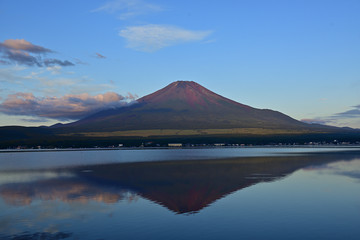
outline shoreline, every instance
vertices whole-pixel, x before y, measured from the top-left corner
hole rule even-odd
[[[245,148],[243,149],[250,148],[282,148],[286,149],[295,148],[307,148],[311,149],[316,148],[332,148],[330,149],[338,148],[349,149],[356,148],[360,148],[360,144],[356,144],[352,145],[267,145],[245,146],[194,146],[172,147],[111,147],[105,148],[107,147],[101,148],[52,148],[46,149],[48,148],[40,149],[0,149],[0,153],[18,153],[23,152],[21,153],[28,152],[55,152],[78,151],[105,151],[126,150],[163,150],[167,149],[171,150],[188,149],[232,149]]]

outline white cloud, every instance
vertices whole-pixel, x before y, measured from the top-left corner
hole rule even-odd
[[[154,12],[159,12],[165,10],[160,6],[155,4],[151,4],[146,2],[142,0],[115,0],[106,3],[102,6],[92,11],[94,12],[98,12],[102,11],[107,12],[113,14],[118,14],[119,18],[123,20],[132,17],[140,15],[142,15]]]
[[[201,41],[211,34],[212,31],[196,31],[188,30],[180,28],[174,26],[164,25],[149,24],[149,25],[127,27],[119,32],[120,36],[125,38],[128,42],[127,47],[132,48],[139,51],[152,52],[156,51],[162,48],[182,43],[188,42]]]
[[[56,75],[61,73],[61,71],[62,67],[57,65],[53,66],[50,66],[46,68],[50,73],[51,71],[51,74]]]
[[[16,71],[17,72],[22,70],[17,70],[13,67],[14,68],[8,68],[0,69],[0,82],[7,82],[9,83],[18,81],[24,79],[24,77],[20,77],[16,75]]]

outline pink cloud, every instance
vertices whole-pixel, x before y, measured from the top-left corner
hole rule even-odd
[[[75,64],[67,60],[61,60],[53,58],[49,58],[43,59],[43,56],[49,53],[55,53],[51,50],[38,45],[33,44],[23,39],[8,39],[3,42],[0,42],[0,58],[0,64],[7,65],[13,63],[30,66],[36,66],[41,67],[46,66],[46,67],[55,65],[62,66],[74,66]]]
[[[9,49],[17,50],[21,50],[34,53],[43,53],[52,52],[52,50],[36,45],[33,44],[23,39],[7,39],[9,40],[5,40],[1,45]]]
[[[70,94],[59,97],[36,97],[31,93],[19,93],[8,95],[6,99],[0,104],[0,112],[10,115],[21,115],[42,117],[51,118],[59,120],[70,120],[79,119],[102,110],[112,108],[117,108],[125,106],[134,101],[134,95],[127,96],[123,96],[113,92],[108,92],[92,96],[87,93],[79,94]]]
[[[107,57],[101,54],[96,52],[97,53],[95,53],[97,58],[104,59]]]
[[[130,93],[129,91],[126,96],[126,98],[133,100],[136,100],[138,97],[138,95]]]

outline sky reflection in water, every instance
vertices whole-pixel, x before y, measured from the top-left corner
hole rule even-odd
[[[183,239],[200,237],[210,239],[268,238],[286,239],[291,238],[306,239],[354,239],[360,232],[357,226],[360,219],[360,151],[323,153],[297,155],[265,156],[233,158],[224,158],[228,149],[223,149],[219,157],[207,160],[190,160],[178,161],[106,163],[71,165],[42,168],[0,170],[0,238],[11,239],[17,236],[26,239],[110,239],[118,238],[141,239],[152,237],[159,239]],[[149,154],[160,155],[154,150],[149,152],[144,152],[143,158],[153,158]],[[187,157],[192,154],[188,150]]]

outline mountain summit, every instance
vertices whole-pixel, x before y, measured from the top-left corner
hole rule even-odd
[[[170,84],[164,88],[157,91],[144,97],[139,99],[138,102],[151,103],[155,106],[158,104],[162,106],[166,104],[171,108],[187,109],[206,110],[211,110],[212,108],[221,106],[225,103],[236,104],[242,107],[249,107],[236,102],[229,99],[223,97],[207,89],[195,82],[191,81],[177,81]]]
[[[146,130],[195,130],[204,133],[204,129],[217,129],[217,132],[221,132],[225,129],[231,132],[229,129],[247,129],[247,131],[257,129],[279,129],[283,130],[298,129],[296,130],[307,128],[309,125],[296,120],[279,112],[270,110],[258,109],[242,104],[221,96],[192,81],[176,81],[161,89],[153,93],[138,99],[137,102],[129,106],[116,109],[105,110],[81,120],[64,126],[76,132],[106,132],[123,131]]]

